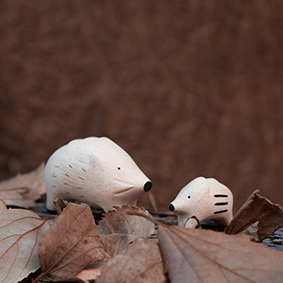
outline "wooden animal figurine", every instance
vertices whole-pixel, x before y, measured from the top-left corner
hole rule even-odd
[[[122,206],[123,204],[136,205],[138,197],[144,192],[149,191],[152,187],[152,183],[139,168],[127,152],[115,143],[106,137],[90,137],[88,138],[74,140],[59,149],[52,154],[47,163],[45,169],[45,180],[47,195],[46,207],[50,210],[55,210],[54,201],[56,197],[71,201],[75,201],[86,202],[107,211],[113,209],[113,206]]]
[[[177,214],[178,220],[178,226],[193,228],[197,227],[197,221],[193,218],[189,217],[195,216],[200,222],[205,221],[212,220],[219,225],[228,225],[232,218],[233,196],[230,190],[224,185],[213,178],[198,177],[186,185],[179,193],[169,206],[169,209]]]

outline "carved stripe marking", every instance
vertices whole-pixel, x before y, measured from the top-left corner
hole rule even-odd
[[[222,194],[217,194],[213,196],[217,198],[220,197],[228,197],[228,195]]]
[[[215,211],[214,214],[218,214],[227,212],[229,210],[225,209],[227,210]]]
[[[84,180],[82,177],[79,177],[79,179]]]
[[[66,176],[69,177],[71,176],[65,173]]]
[[[82,167],[82,171],[86,172],[87,171],[83,168]]]
[[[84,189],[81,187],[77,187],[77,189]]]
[[[220,203],[215,203],[215,207],[216,206],[228,205],[228,202],[218,202]]]
[[[71,168],[74,168],[69,164],[67,165]]]

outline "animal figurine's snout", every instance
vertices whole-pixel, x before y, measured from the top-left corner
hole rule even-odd
[[[148,192],[152,187],[151,181],[146,177],[126,151],[109,139],[105,137],[100,138],[94,137],[75,140],[57,150],[49,159],[45,168],[45,180],[47,195],[46,207],[50,210],[55,210],[54,201],[56,197],[72,201],[87,202],[95,206],[100,207],[106,211],[113,209],[113,206],[121,206],[125,204],[132,205],[136,205],[138,197],[144,192]]]
[[[173,204],[170,204],[169,206],[169,210],[173,212],[175,208]]]
[[[224,185],[220,183],[215,179],[211,178],[198,177],[186,185],[179,193],[169,206],[170,211],[172,211],[178,216],[178,225],[190,228],[194,228],[198,225],[196,218],[200,221],[205,221],[212,220],[220,225],[228,225],[231,220],[232,220],[233,196],[230,190]]]
[[[152,186],[152,182],[151,181],[147,181],[144,186],[144,191],[147,192],[151,190]]]

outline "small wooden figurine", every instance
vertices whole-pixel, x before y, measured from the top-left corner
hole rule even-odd
[[[178,226],[193,228],[197,227],[197,221],[192,216],[196,217],[200,222],[212,220],[219,225],[228,225],[232,218],[233,196],[230,190],[224,185],[219,182],[215,179],[211,178],[198,177],[190,182],[183,188],[169,206],[170,210],[175,212],[178,218]]]

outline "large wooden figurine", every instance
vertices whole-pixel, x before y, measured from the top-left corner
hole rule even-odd
[[[105,137],[98,138],[96,137],[90,137],[85,139],[80,139],[74,140],[62,147],[52,154],[47,163],[45,169],[45,180],[47,195],[46,207],[50,210],[56,210],[53,202],[56,197],[71,201],[76,201],[85,202],[101,208],[105,211],[113,209],[113,206],[120,206],[124,204],[136,205],[138,197],[144,192],[149,191],[152,186],[151,182],[139,168],[127,152],[111,140]]]

